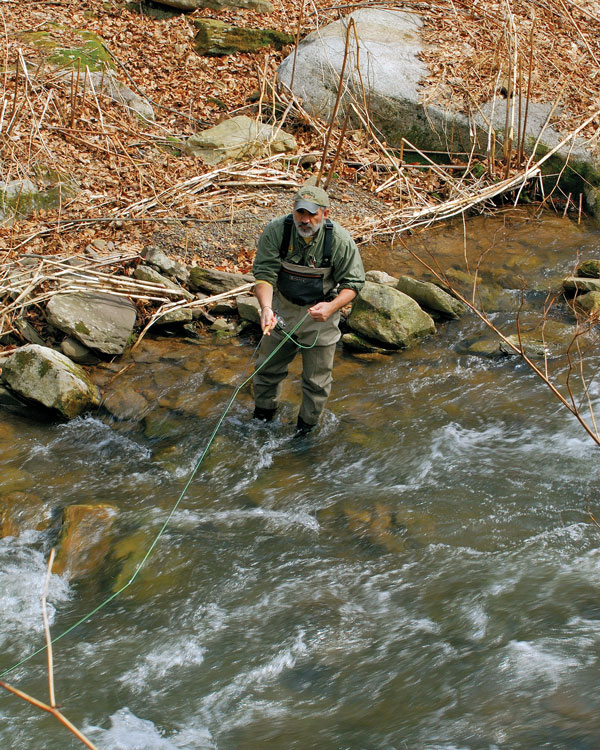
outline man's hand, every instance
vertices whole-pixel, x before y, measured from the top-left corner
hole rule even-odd
[[[331,303],[327,302],[319,302],[308,309],[308,313],[313,320],[320,322],[325,322],[336,309]]]
[[[277,319],[271,307],[269,306],[264,306],[261,311],[261,317],[260,321],[263,334],[268,336],[277,323]]]

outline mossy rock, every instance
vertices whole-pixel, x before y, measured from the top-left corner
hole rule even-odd
[[[580,263],[577,269],[577,275],[581,277],[600,278],[600,260],[596,259],[589,259]]]
[[[37,48],[46,54],[49,63],[58,67],[80,69],[82,76],[87,68],[92,72],[115,67],[113,60],[103,45],[105,41],[95,33],[78,29],[70,29],[60,24],[50,24],[50,31],[46,30],[26,33],[22,35],[23,41]],[[56,37],[66,35],[74,37],[75,44],[71,47],[64,47],[61,40]]]
[[[216,56],[240,53],[250,53],[266,47],[272,47],[279,50],[295,41],[293,35],[269,29],[258,29],[237,27],[219,20],[204,18],[193,21],[198,30],[195,40],[195,48],[198,54],[206,56]]]

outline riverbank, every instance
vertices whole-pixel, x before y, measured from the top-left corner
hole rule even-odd
[[[3,13],[7,43],[0,150],[4,183],[13,183],[22,211],[0,229],[0,253],[16,260],[24,253],[79,254],[93,240],[116,244],[122,252],[140,252],[145,245],[162,241],[183,259],[234,271],[248,271],[257,235],[266,220],[289,209],[285,194],[308,178],[331,179],[336,217],[361,241],[408,230],[418,215],[430,222],[447,215],[443,204],[465,194],[458,210],[493,210],[493,187],[523,170],[523,154],[421,154],[407,145],[391,151],[366,128],[341,128],[307,115],[299,101],[286,99],[275,83],[275,70],[294,45],[215,56],[197,54],[194,21],[211,17],[242,27],[272,27],[278,31],[297,31],[300,38],[336,19],[345,9],[319,0],[304,10],[299,3],[277,0],[271,13],[224,6],[185,14],[115,1],[57,2],[4,3]],[[424,104],[459,102],[465,112],[496,96],[510,95],[511,86],[505,79],[512,71],[519,86],[520,114],[528,102],[557,102],[550,122],[565,133],[576,129],[592,112],[596,98],[588,83],[598,74],[598,20],[584,2],[566,11],[561,4],[550,3],[537,9],[534,21],[528,3],[514,3],[509,10],[439,1],[413,4],[423,21],[426,46],[421,56],[430,68],[421,89]],[[181,148],[190,135],[240,113],[284,129],[297,139],[297,153],[275,160],[254,158],[222,174]],[[86,68],[100,62],[153,114],[146,120],[100,90],[101,79],[86,90]],[[537,198],[568,212],[586,211],[578,195],[537,193]],[[22,192],[32,183],[42,196],[32,200],[34,214],[28,217]],[[583,133],[594,146],[595,121]],[[512,68],[513,52],[519,57],[519,69]],[[61,65],[53,58],[62,49]],[[521,187],[517,180],[510,197]]]

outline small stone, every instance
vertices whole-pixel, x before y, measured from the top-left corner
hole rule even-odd
[[[74,362],[81,364],[93,365],[100,362],[99,358],[94,355],[88,348],[72,337],[66,337],[61,343],[61,351]]]

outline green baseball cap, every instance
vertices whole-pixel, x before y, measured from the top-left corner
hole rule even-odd
[[[330,205],[329,197],[324,189],[311,185],[303,185],[297,192],[295,196],[294,210],[304,209],[313,214],[317,213],[320,208],[328,208]]]

